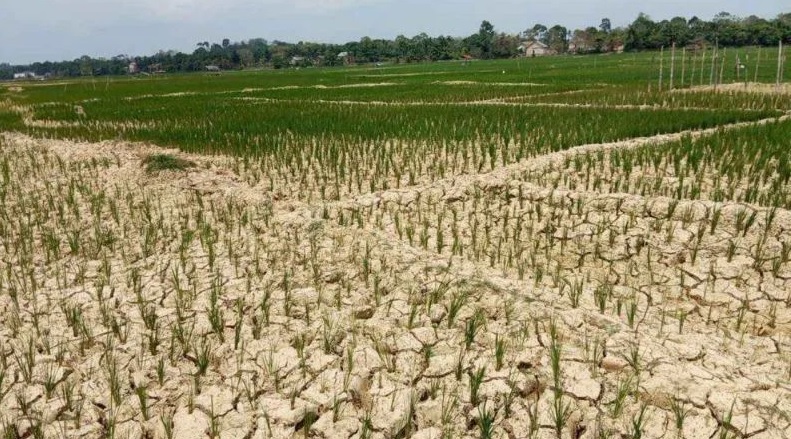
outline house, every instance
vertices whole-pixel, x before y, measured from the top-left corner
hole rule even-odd
[[[518,51],[524,56],[528,56],[532,57],[541,56],[555,55],[557,53],[547,45],[539,41],[532,40],[524,42],[518,47]]]
[[[687,52],[698,53],[707,50],[707,42],[703,39],[698,38],[689,43],[686,47]]]
[[[625,44],[620,42],[616,43],[612,46],[612,51],[616,53],[624,53],[625,49]]]
[[[352,65],[356,62],[355,61],[353,54],[349,52],[345,51],[338,53],[337,58],[342,60],[344,65]]]
[[[127,69],[129,74],[135,74],[139,72],[139,68],[137,63],[135,62],[130,62]]]
[[[290,61],[290,65],[295,66],[301,65],[305,62],[305,57],[301,56],[292,56]]]
[[[151,64],[147,66],[149,73],[154,74],[162,74],[166,73],[166,71],[163,67],[161,63],[154,63],[156,64]]]
[[[578,39],[571,39],[573,40],[569,43],[568,50],[569,53],[584,53],[592,51],[588,44],[584,40]]]
[[[207,64],[206,69],[208,72],[220,72],[221,70],[219,66],[215,65],[208,65]]]
[[[33,72],[29,71],[24,71],[26,72],[14,73],[13,78],[13,79],[18,80],[31,79],[35,79],[37,75]]]

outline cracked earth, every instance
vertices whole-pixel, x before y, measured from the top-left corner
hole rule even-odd
[[[576,157],[712,135],[715,129],[574,148],[476,174],[461,175],[372,193],[348,192],[324,203],[316,188],[298,193],[231,158],[194,156],[149,145],[113,142],[89,143],[36,139],[9,132],[0,137],[1,214],[0,229],[0,426],[6,437],[341,438],[478,438],[485,432],[496,438],[702,437],[787,438],[791,433],[791,314],[790,211],[737,202],[676,199],[613,190],[611,180],[593,190],[559,165]],[[167,152],[195,163],[184,171],[146,172],[144,157]],[[738,129],[752,124],[743,122],[720,129]]]

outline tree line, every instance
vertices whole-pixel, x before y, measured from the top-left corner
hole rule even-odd
[[[614,28],[606,17],[598,25],[572,31],[559,24],[549,27],[539,23],[517,34],[498,33],[490,22],[483,20],[477,32],[465,37],[438,36],[432,37],[424,33],[409,38],[401,34],[393,40],[364,37],[357,41],[340,44],[270,41],[258,38],[236,43],[226,39],[218,43],[198,42],[193,52],[164,51],[148,56],[131,56],[122,54],[109,58],[94,58],[87,55],[71,61],[51,62],[37,62],[27,65],[0,64],[0,79],[11,79],[15,73],[28,71],[40,76],[64,77],[118,75],[131,73],[180,72],[204,71],[211,65],[223,70],[250,68],[275,68],[343,65],[349,63],[397,62],[402,63],[459,59],[465,57],[483,59],[509,58],[519,55],[519,45],[526,41],[540,41],[556,53],[599,53],[622,49],[629,51],[658,49],[662,47],[694,45],[698,47],[716,45],[730,47],[757,45],[774,45],[781,41],[791,44],[791,13],[783,13],[772,19],[751,16],[743,18],[722,11],[709,21],[698,18],[675,17],[669,20],[655,21],[643,13],[627,26]]]

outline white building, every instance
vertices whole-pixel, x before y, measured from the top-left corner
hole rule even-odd
[[[521,44],[518,48],[519,52],[524,56],[531,57],[553,55],[557,53],[547,45],[539,41],[526,41]]]
[[[13,78],[13,79],[18,80],[30,79],[34,79],[36,76],[34,72],[26,71],[27,72],[14,73]]]

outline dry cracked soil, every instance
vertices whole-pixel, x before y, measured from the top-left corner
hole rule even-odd
[[[317,194],[285,196],[272,181],[256,181],[234,158],[193,156],[149,145],[113,142],[91,143],[37,139],[7,132],[0,140],[3,214],[0,223],[0,426],[6,437],[336,438],[516,438],[685,437],[788,438],[791,434],[791,268],[787,261],[791,212],[752,205],[570,189],[570,174],[564,187],[548,187],[536,176],[560,172],[555,166],[572,156],[671,142],[681,133],[578,148],[479,173],[321,202]],[[142,164],[147,155],[165,153],[190,160],[195,167],[151,173]]]

